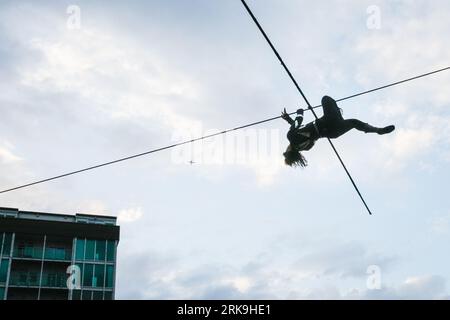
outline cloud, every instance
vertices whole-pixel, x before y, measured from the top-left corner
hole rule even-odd
[[[344,299],[341,292],[340,291],[336,286],[331,285],[327,285],[327,286],[316,288],[311,288],[308,293],[303,296],[295,295],[294,294],[294,298],[298,299],[307,300],[331,300]]]
[[[130,223],[135,222],[141,219],[143,215],[143,212],[141,208],[128,208],[130,209],[125,209],[120,211],[118,215],[118,221],[121,223]]]
[[[425,1],[418,1],[414,4],[408,1],[401,1],[397,4],[401,7],[402,12],[400,16],[395,10],[389,11],[389,4],[385,1],[381,6],[383,19],[382,28],[366,34],[358,39],[355,46],[356,50],[365,56],[370,63],[364,64],[364,73],[376,75],[381,73],[392,78],[411,73],[411,71],[436,66],[444,66],[448,63],[447,54],[450,45],[440,37],[448,31],[449,22],[445,17],[445,7],[448,3],[435,6],[427,5]],[[443,89],[436,87],[436,92]]]
[[[369,299],[409,299],[418,300],[427,299],[425,300],[434,299],[446,299],[446,280],[444,277],[435,275],[425,275],[423,276],[416,276],[407,278],[403,283],[396,287],[385,287],[380,290],[373,290],[365,292],[362,296],[362,298]]]
[[[385,143],[386,152],[390,156],[386,166],[402,166],[406,162],[414,157],[426,152],[433,147],[434,139],[434,132],[430,129],[421,128],[423,129],[399,129],[392,140],[392,141]]]
[[[29,169],[27,168],[25,159],[21,156],[16,153],[16,149],[14,145],[7,141],[4,140],[0,142],[0,182],[5,188],[10,187],[13,183],[17,183],[18,179],[29,179],[31,175]]]
[[[432,275],[430,276],[421,276],[411,277],[405,280],[398,290],[400,296],[415,298],[420,298],[424,299],[432,297],[438,297],[445,292],[446,284],[446,280],[441,276]]]
[[[102,201],[98,200],[87,200],[83,201],[77,202],[73,204],[73,207],[77,208],[76,210],[77,212],[81,212],[86,214],[105,215],[109,215],[106,204]]]
[[[240,298],[244,297],[243,293],[249,288],[250,284],[245,278],[239,277],[233,278],[231,276],[233,272],[229,267],[213,265],[206,265],[195,268],[186,267],[183,262],[179,257],[159,253],[155,251],[148,253],[135,253],[122,258],[118,270],[118,299],[221,299]]]
[[[405,168],[412,163],[416,164],[420,161],[425,169],[429,163],[436,162],[436,157],[427,157],[431,154],[438,154],[440,159],[445,159],[445,151],[450,145],[450,139],[448,138],[450,133],[450,118],[445,114],[435,114],[428,110],[412,104],[406,108],[405,102],[389,102],[379,103],[374,111],[386,120],[382,121],[389,121],[396,124],[397,130],[387,139],[380,139],[379,144],[378,156],[374,156],[378,164],[386,169],[397,171]]]
[[[8,142],[2,142],[4,143],[0,143],[0,162],[5,165],[8,165],[16,163],[21,161],[23,159],[22,158],[12,152],[13,146]]]
[[[81,31],[67,31],[64,6],[11,1],[2,3],[0,13],[0,64],[0,103],[4,124],[0,129],[1,138],[14,144],[0,146],[1,184],[9,186],[99,159],[110,159],[168,142],[173,131],[194,132],[200,128],[227,128],[276,115],[284,105],[294,109],[299,102],[297,93],[254,27],[235,2],[210,4],[203,0],[197,8],[177,0],[169,5],[163,1],[97,4],[85,2],[82,6],[83,22]],[[174,168],[162,160],[164,172],[154,165],[160,158],[155,156],[147,164],[152,170],[137,170],[132,164],[126,172],[114,171],[114,178],[97,170],[98,178],[73,177],[65,184],[41,186],[26,193],[16,193],[2,197],[2,203],[24,208],[65,212],[118,212],[123,226],[119,254],[117,294],[119,298],[151,299],[208,298],[337,298],[366,297],[365,280],[367,265],[377,264],[388,273],[398,262],[397,255],[368,249],[364,244],[377,237],[376,249],[391,247],[389,241],[406,238],[407,227],[381,238],[372,231],[395,225],[395,219],[416,206],[415,200],[387,222],[360,232],[354,231],[354,220],[347,224],[344,211],[352,205],[341,197],[351,185],[340,185],[345,177],[323,140],[308,156],[311,165],[308,170],[292,170],[282,165],[282,148],[255,163],[242,163],[236,166],[202,165]],[[323,4],[268,1],[255,9],[311,101],[318,101],[324,90],[339,96],[356,91],[357,84],[367,88],[448,63],[448,41],[443,41],[449,29],[444,2],[438,5],[423,1],[394,3],[382,1],[383,26],[379,32],[365,29],[365,6],[358,0],[343,6],[341,1],[330,1],[325,12]],[[360,107],[355,113],[368,121],[397,124],[397,133],[367,144],[370,138],[352,139],[351,133],[336,144],[347,142],[343,154],[356,176],[372,175],[367,187],[386,189],[380,181],[384,176],[395,189],[397,181],[387,169],[396,170],[412,179],[417,177],[407,168],[419,158],[423,165],[438,166],[440,151],[450,145],[448,107],[450,93],[445,88],[449,78],[442,74],[371,96],[366,109]],[[266,234],[286,233],[298,223],[310,229],[309,242],[331,231],[344,233],[349,242],[330,241],[326,244],[292,244],[273,246],[261,241]],[[424,276],[388,286],[376,293],[381,297],[417,295],[421,287],[430,296],[440,296],[439,276]],[[327,221],[320,219],[322,205],[341,212]],[[387,214],[406,204],[393,199],[386,203]],[[268,225],[258,224],[260,212],[273,212]],[[319,28],[311,27],[327,11],[335,12]],[[273,187],[274,193],[254,192],[254,186]],[[191,202],[173,200],[173,193],[191,198]],[[134,196],[151,203],[136,208]],[[148,218],[146,206],[157,212],[154,220]],[[436,229],[446,230],[446,221],[436,221]],[[391,251],[404,253],[397,240]],[[254,220],[250,223],[241,217],[239,209]],[[405,269],[405,274],[415,274],[413,264]],[[198,181],[197,176],[217,183],[213,185]],[[194,201],[201,194],[208,205]],[[273,127],[286,129],[285,125],[274,121]],[[192,230],[183,234],[187,220]],[[217,243],[230,250],[217,251]],[[95,194],[92,184],[98,184],[99,194]],[[249,179],[247,172],[254,172],[256,179]],[[419,232],[412,240],[423,241]],[[119,187],[127,191],[116,197]],[[424,194],[421,202],[431,201]],[[271,209],[270,198],[277,203]],[[287,142],[282,134],[279,141]]]
[[[48,117],[55,117],[53,123],[70,123],[73,127],[86,126],[86,134],[96,128],[111,141],[115,141],[114,148],[127,150],[131,144],[140,152],[144,147],[135,136],[151,136],[155,141],[159,138],[166,138],[176,132],[182,132],[191,138],[198,137],[203,134],[203,123],[211,123],[208,118],[225,115],[227,109],[220,106],[210,106],[210,91],[216,91],[209,82],[211,77],[208,73],[201,78],[190,75],[187,68],[175,68],[157,47],[150,47],[128,38],[123,31],[108,29],[108,25],[85,25],[79,30],[71,31],[66,29],[61,14],[53,10],[24,5],[19,7],[11,7],[3,13],[4,21],[11,22],[8,36],[33,58],[25,57],[17,62],[17,86],[24,90],[20,97],[10,96],[20,109],[24,108],[23,97],[29,95],[29,99],[44,99],[47,103],[41,104],[40,109],[48,109]],[[257,183],[261,186],[267,186],[273,183],[281,168],[281,153],[277,148],[275,157],[273,152],[262,159],[233,164],[254,172]],[[27,34],[23,33],[23,27],[10,20],[17,14],[25,16],[39,16],[44,13],[48,19],[43,23],[30,19],[26,27],[31,29]],[[27,121],[46,121],[40,113]],[[208,164],[210,168],[204,176],[217,169],[214,165]],[[27,105],[26,116],[30,118],[31,105]],[[207,147],[215,144],[211,139],[204,142]],[[32,26],[39,23],[38,32],[33,32]],[[174,141],[165,140],[167,144],[183,141],[178,138]],[[142,129],[135,134],[136,127]],[[165,144],[163,139],[157,146]],[[97,141],[98,137],[94,136],[92,141]]]
[[[75,94],[88,102],[79,106],[79,108],[88,108],[90,113],[94,115],[93,111],[105,114],[112,119],[119,119],[138,122],[145,120],[159,121],[171,129],[178,128],[187,130],[197,125],[197,121],[192,120],[176,111],[173,106],[176,99],[186,100],[195,98],[196,92],[195,81],[174,70],[158,56],[150,53],[143,48],[133,47],[124,44],[125,39],[121,39],[118,35],[114,37],[103,30],[91,29],[84,28],[77,32],[62,32],[57,35],[57,40],[52,40],[36,38],[30,42],[29,50],[34,51],[42,57],[40,63],[21,70],[21,79],[23,86],[48,94]],[[138,53],[146,51],[145,55]]]
[[[192,263],[193,256],[184,257],[152,252],[148,253],[138,252],[127,252],[122,255],[118,276],[120,280],[119,286],[120,298],[125,299],[138,297],[142,299],[323,299],[341,296],[341,290],[334,284],[349,278],[356,279],[357,283],[366,284],[366,270],[368,265],[376,263],[387,273],[395,259],[368,253],[362,246],[351,244],[342,244],[338,246],[332,246],[317,254],[304,255],[300,258],[290,257],[291,263],[276,263],[283,258],[272,252],[256,256],[241,264],[224,263],[220,264],[202,264]]]
[[[228,280],[233,287],[240,292],[243,293],[247,292],[251,286],[251,280],[247,277],[237,277],[229,280]]]
[[[450,215],[446,215],[442,216],[436,217],[431,220],[430,227],[431,231],[435,234],[440,235],[448,234],[450,230]]]
[[[165,282],[163,278],[167,279],[167,274],[171,265],[176,261],[173,257],[168,257],[168,255],[162,256],[156,252],[148,251],[144,253],[137,253],[134,249],[132,254],[121,253],[121,258],[118,262],[117,271],[117,298],[122,299],[169,299],[173,294],[170,283]]]
[[[314,276],[335,276],[345,278],[364,278],[367,276],[366,271],[368,266],[372,265],[376,265],[386,271],[399,259],[393,256],[384,256],[368,252],[361,244],[353,243],[345,243],[343,244],[334,244],[329,246],[323,250],[307,254],[301,257],[296,263],[298,268]]]
[[[320,299],[441,299],[446,297],[446,279],[440,276],[420,276],[410,277],[398,285],[385,285],[379,290],[369,290],[363,286],[348,288],[339,287],[339,282],[333,277],[328,281],[310,275],[299,278],[295,276],[300,270],[278,270],[274,264],[268,264],[261,266],[249,273],[244,268],[237,268],[230,265],[205,265],[200,267],[186,268],[181,258],[153,252],[149,254],[130,255],[123,259],[119,271],[119,284],[118,289],[119,299]],[[361,284],[365,283],[365,279],[361,279]],[[328,266],[322,266],[323,270]]]
[[[382,22],[381,29],[368,31],[357,35],[352,42],[354,53],[358,58],[355,80],[366,88],[371,87],[378,83],[395,81],[417,74],[448,66],[449,43],[442,40],[442,35],[448,33],[450,25],[448,19],[443,18],[449,3],[441,3],[435,6],[423,1],[412,3],[408,1],[400,1],[394,5],[384,0],[378,4],[381,10]],[[377,154],[389,155],[383,157],[375,155],[373,164],[392,171],[401,171],[408,168],[408,164],[420,162],[422,168],[430,168],[435,159],[427,159],[426,154],[441,153],[443,148],[448,148],[450,144],[447,138],[450,118],[446,110],[450,101],[449,91],[444,89],[450,81],[449,73],[444,72],[380,92],[372,98],[373,102],[372,114],[386,122],[394,123],[397,127],[397,131],[378,145]]]

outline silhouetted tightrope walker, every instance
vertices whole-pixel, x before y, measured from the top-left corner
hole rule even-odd
[[[288,122],[291,126],[287,134],[287,137],[290,143],[284,155],[286,164],[293,167],[298,166],[304,167],[307,166],[307,161],[300,151],[308,151],[314,146],[316,141],[321,138],[326,138],[335,139],[354,129],[367,133],[375,133],[382,135],[390,133],[395,130],[395,125],[390,125],[382,128],[376,127],[356,119],[344,119],[341,110],[334,99],[328,96],[322,97],[323,116],[320,118],[303,126],[302,127],[304,110],[300,108],[297,112],[297,117],[293,120],[284,108],[282,114],[282,118]]]

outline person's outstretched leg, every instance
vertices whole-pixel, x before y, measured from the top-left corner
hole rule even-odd
[[[375,127],[356,119],[346,119],[348,120],[343,120],[337,123],[329,129],[328,138],[336,138],[344,134],[353,129],[356,129],[363,132],[368,133],[376,133],[381,135],[391,133],[396,129],[393,125],[382,128]]]
[[[395,130],[395,126],[394,125],[390,125],[383,128],[380,128],[377,133],[380,135],[388,134],[394,131]]]
[[[369,124],[356,119],[347,119],[349,120],[344,120],[344,126],[347,132],[353,128],[366,133],[376,133],[381,135],[390,133],[394,131],[395,130],[395,126],[391,125],[386,127],[381,128],[375,127]]]

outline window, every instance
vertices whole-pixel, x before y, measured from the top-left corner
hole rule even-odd
[[[23,285],[21,286],[26,286],[27,284],[27,280],[28,274],[24,272],[22,272],[17,274],[17,282],[14,284]]]
[[[59,254],[60,254],[62,258],[61,259],[70,261],[72,258],[71,253],[72,255],[72,251],[71,248],[60,248]]]
[[[77,263],[76,264],[77,268],[78,267],[80,271],[79,278],[79,283],[78,281],[75,281],[75,284],[79,284],[77,283],[81,284],[79,285],[82,286],[83,274],[83,264]]]
[[[24,248],[24,256],[22,257],[29,258],[33,258],[34,256],[33,257],[34,252],[32,244],[26,244]]]
[[[45,250],[45,259],[55,260],[56,258],[56,248],[47,247]]]
[[[67,287],[67,282],[68,278],[66,274],[64,273],[57,273],[56,281],[56,285],[57,287],[62,288]]]
[[[94,260],[95,246],[95,241],[93,240],[87,240],[86,242],[86,246],[85,259],[88,260]]]
[[[0,265],[0,283],[6,283],[8,271],[9,265],[9,259],[2,259]]]
[[[25,245],[22,243],[20,243],[18,244],[16,249],[14,249],[14,256],[17,257],[24,257],[25,255]]]
[[[63,248],[53,248],[54,255],[54,259],[57,260],[65,260],[66,258],[66,250]]]
[[[105,257],[106,241],[104,240],[98,240],[96,241],[95,260],[98,261],[105,261]]]
[[[114,267],[110,265],[107,265],[106,268],[106,284],[105,286],[109,288],[112,288],[113,286],[114,271]]]
[[[2,252],[2,248],[3,244],[4,233],[0,233],[0,254]]]
[[[107,261],[109,262],[113,262],[115,259],[115,241],[111,240],[108,240],[107,243]]]
[[[94,291],[93,294],[93,299],[91,300],[103,300],[103,291]]]
[[[76,260],[84,260],[85,248],[85,240],[83,239],[77,239],[76,242]]]
[[[9,233],[5,233],[4,237],[3,246],[3,256],[8,256],[10,255],[12,239],[12,234]]]
[[[1,287],[0,288],[0,300],[4,300],[5,296],[5,288]]]
[[[81,290],[73,290],[72,295],[72,300],[81,300]]]
[[[57,274],[52,272],[47,274],[47,277],[45,277],[46,275],[44,274],[44,279],[47,278],[47,279],[46,283],[48,287],[56,287],[57,285]]]
[[[112,296],[112,291],[105,291],[104,296],[104,300],[112,300],[113,294]]]
[[[102,288],[104,287],[105,265],[101,264],[103,265],[95,265],[94,271],[93,286],[94,287]]]
[[[88,287],[92,287],[93,271],[93,265],[91,264],[85,264],[84,269],[83,286]]]
[[[32,286],[38,286],[39,284],[39,274],[36,272],[30,272],[29,277],[29,284]]]
[[[82,300],[92,300],[92,291],[87,290],[83,290],[82,295]]]

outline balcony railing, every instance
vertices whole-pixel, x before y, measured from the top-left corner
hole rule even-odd
[[[10,280],[10,285],[16,286],[27,287],[39,287],[39,272],[12,272]],[[68,275],[63,273],[54,273],[44,272],[42,275],[41,287],[58,288],[66,288],[67,284]]]
[[[15,272],[11,274],[10,281],[10,285],[21,286],[32,287],[39,286],[39,273],[37,272]]]
[[[43,251],[43,247],[22,247],[18,248],[14,248],[13,256],[19,258],[38,259],[42,259]],[[51,260],[61,260],[66,261],[71,260],[72,250],[70,249],[57,248],[47,247],[45,251],[44,259]]]
[[[40,247],[21,247],[19,248],[15,247],[13,253],[13,257],[23,258],[38,259],[42,259],[42,255],[43,249]]]
[[[45,251],[45,259],[54,260],[71,260],[72,256],[72,251],[71,249],[57,248],[48,247]]]

